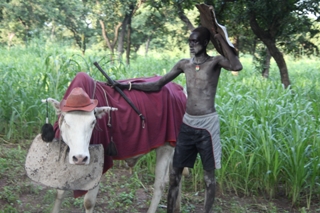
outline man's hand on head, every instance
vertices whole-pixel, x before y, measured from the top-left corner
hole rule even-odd
[[[214,38],[217,40],[223,39],[222,35],[217,33],[217,34],[214,35]]]

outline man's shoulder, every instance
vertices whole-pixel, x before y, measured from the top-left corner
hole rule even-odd
[[[184,59],[180,59],[176,64],[176,67],[181,69],[183,70],[187,68],[185,67],[187,67],[192,63],[190,58],[182,58]]]
[[[221,55],[217,55],[215,56],[211,56],[211,59],[215,60],[219,60],[224,58],[225,57]]]
[[[186,63],[190,63],[191,61],[191,59],[189,58],[182,58],[184,59],[179,59],[181,60],[177,63],[185,64]]]
[[[215,55],[217,56],[211,56],[209,60],[208,59],[209,62],[214,64],[215,65],[219,64],[220,61],[224,59],[224,56],[220,55]]]

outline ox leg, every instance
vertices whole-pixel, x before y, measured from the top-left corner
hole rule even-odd
[[[150,206],[148,210],[148,213],[155,213],[158,207],[158,205],[161,199],[165,186],[166,181],[168,174],[169,168],[172,161],[173,154],[174,150],[174,148],[168,144],[167,144],[156,149],[156,166],[155,175],[154,190],[152,200]]]
[[[57,189],[56,197],[53,209],[52,208],[52,213],[59,213],[60,211],[61,206],[63,198],[64,198],[66,191],[64,190],[59,190]]]
[[[99,189],[99,183],[96,187],[90,190],[85,194],[84,201],[84,205],[86,212],[87,213],[93,213],[94,208],[96,201],[97,196]]]

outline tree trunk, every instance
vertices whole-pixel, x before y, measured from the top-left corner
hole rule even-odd
[[[290,82],[289,77],[287,66],[284,58],[283,55],[276,46],[275,42],[267,41],[263,41],[266,45],[271,55],[274,59],[276,62],[280,72],[281,80],[281,81],[285,88],[287,88],[290,86]]]
[[[135,11],[135,6],[136,5],[133,4],[129,5],[129,12],[127,12],[124,19],[122,23],[122,27],[119,38],[118,43],[118,59],[120,60],[122,59],[122,55],[124,51],[124,40],[126,33],[127,26],[131,24],[131,20],[133,15],[136,10]],[[139,8],[139,5],[138,6]]]
[[[118,56],[118,60],[121,61],[123,52],[124,52],[124,40],[126,33],[126,29],[128,24],[129,18],[129,14],[126,14],[124,20],[123,20],[121,29],[118,40],[118,50],[117,48]]]
[[[253,31],[257,37],[261,39],[261,40],[266,46],[270,52],[271,56],[273,57],[276,62],[280,72],[281,81],[285,88],[288,88],[290,84],[289,76],[288,71],[285,60],[282,54],[278,48],[276,46],[275,40],[267,31],[263,31],[259,26],[255,18],[255,14],[251,14],[250,21],[250,25]]]
[[[266,54],[264,62],[264,68],[262,72],[262,75],[264,78],[268,78],[269,77],[270,63],[271,57],[270,53],[268,49],[266,49]]]
[[[86,35],[85,37],[84,33],[82,33],[81,38],[81,48],[80,46],[83,55],[85,55],[86,47]]]
[[[149,47],[151,39],[149,35],[145,45],[145,57],[147,57]]]
[[[130,63],[130,57],[131,41],[131,20],[132,22],[131,16],[128,22],[128,27],[127,40],[127,44],[126,59],[126,64],[129,65]]]
[[[52,25],[50,36],[50,40],[53,42],[55,38],[55,31],[56,27],[55,29],[55,24],[53,21],[53,27]]]
[[[15,35],[15,33],[9,33],[8,36],[8,50],[10,50],[12,43],[13,38]]]
[[[254,56],[256,52],[257,42],[257,38],[254,38],[252,47],[251,51],[251,55]]]

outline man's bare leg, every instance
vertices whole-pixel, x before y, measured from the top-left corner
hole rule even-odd
[[[173,167],[172,171],[170,172],[169,181],[169,189],[167,199],[167,213],[174,213],[174,212],[176,206],[177,198],[179,194],[180,187],[179,187],[181,179],[183,168],[177,168]]]
[[[215,197],[215,187],[216,183],[215,178],[215,170],[209,170],[211,171],[205,170],[204,169],[204,173],[205,187],[206,187],[205,192],[205,205],[204,203],[205,209],[205,213],[212,213],[213,211],[213,205]]]

